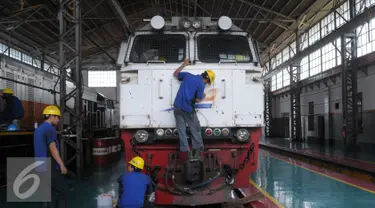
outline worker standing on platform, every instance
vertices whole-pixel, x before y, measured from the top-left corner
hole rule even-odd
[[[57,139],[57,135],[55,126],[60,122],[61,113],[57,106],[49,106],[44,109],[43,113],[45,120],[34,132],[34,154],[36,159],[41,160],[41,158],[46,158],[51,157],[51,184],[53,203],[57,205],[57,207],[67,207],[67,201],[68,187],[65,181],[64,175],[67,173],[67,169],[65,166],[63,161],[60,156],[59,149],[59,143]],[[48,167],[41,165],[36,168],[36,172],[46,172]]]
[[[118,180],[119,186],[119,199],[117,205],[118,208],[126,208],[130,207],[135,208],[142,208],[147,207],[145,201],[148,201],[147,193],[154,193],[153,188],[151,178],[145,174],[141,172],[144,168],[144,161],[141,157],[137,156],[129,160],[128,172],[120,176]]]
[[[5,88],[2,92],[2,96],[3,98],[6,102],[6,106],[3,112],[1,113],[0,118],[0,122],[3,124],[12,122],[17,125],[19,124],[19,120],[23,118],[24,116],[24,109],[21,102],[18,98],[19,97],[14,96],[13,93],[12,89],[8,88]]]
[[[186,72],[181,72],[185,66],[189,65],[189,60],[185,60],[183,64],[179,68],[178,67],[172,75],[182,82],[176,96],[174,103],[174,112],[180,143],[180,152],[184,153],[187,152],[189,161],[201,155],[204,150],[204,146],[201,133],[201,128],[195,109],[195,102],[201,102],[205,97],[204,89],[206,84],[212,84],[215,78],[215,73],[211,70],[207,70],[200,75],[194,75],[190,73]],[[191,152],[187,138],[186,131],[186,123],[190,130],[192,138],[192,144],[193,152]]]

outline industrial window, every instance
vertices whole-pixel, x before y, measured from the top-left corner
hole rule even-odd
[[[282,52],[279,52],[276,56],[276,66],[278,66],[283,62],[282,57]]]
[[[296,42],[295,41],[291,43],[290,46],[290,58],[294,57],[294,56],[296,53]]]
[[[6,55],[8,55],[9,50],[8,52],[7,48],[8,50],[8,46],[4,44],[0,43],[0,53]]]
[[[272,76],[271,85],[271,91],[275,91],[277,89],[276,86],[276,75],[274,75]]]
[[[232,60],[238,62],[250,62],[253,60],[248,40],[245,36],[235,35],[200,35],[197,40],[198,50],[198,57],[200,61],[209,63],[223,61]]]
[[[305,34],[301,35],[301,41],[300,48],[301,46],[300,50],[302,51],[308,47],[308,33],[303,33]]]
[[[370,24],[366,23],[365,24],[361,26],[356,29],[357,41],[357,56],[359,57],[367,54],[371,52],[371,46],[369,38],[369,25]]]
[[[148,61],[156,61],[175,62],[179,62],[183,61],[185,56],[186,42],[186,37],[183,35],[166,35],[156,34],[154,35],[139,35],[135,38],[130,56],[130,61],[138,63],[145,63]]]
[[[320,39],[320,22],[317,23],[317,24],[312,27],[309,31],[309,45],[312,45],[313,44]]]
[[[41,61],[37,59],[33,59],[33,64],[31,64],[35,67],[40,68],[41,66]]]
[[[69,76],[72,72],[71,68],[67,68],[66,71],[66,72]]]
[[[25,63],[32,65],[32,57],[28,55],[24,54],[22,56],[22,61]]]
[[[287,61],[289,58],[289,46],[288,46],[282,50],[282,52],[283,62]]]
[[[287,69],[289,68],[285,68],[283,71],[283,87],[289,86],[290,84],[290,75]]]
[[[21,61],[21,52],[15,49],[11,48],[10,49],[10,57]]]
[[[355,0],[356,6],[356,14],[359,14],[363,12],[365,7],[366,7],[366,4],[368,0]]]
[[[277,84],[276,88],[279,89],[281,89],[283,85],[283,72],[282,70],[278,72],[276,76],[276,80]]]
[[[301,73],[300,78],[302,80],[308,78],[309,74],[309,67],[308,56],[304,57],[301,61],[301,65],[300,69]]]
[[[309,113],[308,118],[308,131],[314,131],[315,126],[313,125],[315,124],[314,121],[314,102],[309,102],[308,105],[308,109]]]
[[[336,62],[337,64],[335,65],[341,65],[341,60],[342,62],[341,57],[341,38],[338,38],[335,43],[336,58]]]
[[[269,70],[270,70],[270,61],[268,61],[265,65],[266,69]]]
[[[276,60],[277,59],[273,58],[271,60],[271,69],[275,69],[276,65]]]
[[[309,76],[313,76],[321,72],[321,50],[319,49],[309,55],[310,65],[310,72]]]
[[[369,35],[371,47],[371,51],[375,51],[375,18],[374,18],[370,20],[369,25],[370,35]]]
[[[331,33],[335,28],[334,17],[334,13],[330,13],[330,14],[326,16],[326,17],[322,19],[321,24],[321,34],[322,38]]]
[[[117,86],[116,75],[116,71],[88,71],[88,87],[115,87]]]
[[[327,43],[322,49],[322,71],[325,71],[332,68],[336,66],[336,59],[335,48],[333,44],[331,43]]]
[[[51,72],[54,74],[58,75],[59,73],[59,69],[56,67],[52,67]]]
[[[44,69],[45,71],[49,71],[50,65],[46,63],[44,63]]]
[[[350,20],[349,2],[349,1],[347,1],[338,8],[336,10],[338,14],[336,14],[336,20],[337,28],[341,26]]]

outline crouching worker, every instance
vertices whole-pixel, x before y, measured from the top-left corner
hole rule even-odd
[[[153,203],[150,203],[149,198],[149,194],[153,194],[153,188],[152,183],[150,177],[141,172],[144,168],[144,161],[141,157],[137,156],[129,161],[128,172],[120,176],[118,180],[119,186],[119,199],[117,205],[118,208],[126,208],[130,207],[134,208],[153,207]]]

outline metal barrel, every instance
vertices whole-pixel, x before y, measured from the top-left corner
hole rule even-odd
[[[108,139],[104,138],[97,138],[99,139],[94,139],[92,151],[93,159],[93,165],[96,167],[102,167],[108,165]]]

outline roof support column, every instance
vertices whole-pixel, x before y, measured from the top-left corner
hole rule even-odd
[[[291,91],[290,98],[290,139],[293,141],[297,141],[302,139],[301,136],[301,118],[300,97],[301,93],[300,78],[300,66],[301,60],[298,60],[289,66],[290,82]],[[300,46],[300,37],[298,34],[298,30],[296,30],[296,54],[294,55],[298,55],[300,51],[301,47]]]
[[[82,157],[82,125],[81,121],[82,99],[81,72],[81,0],[60,0],[60,5],[58,14],[59,20],[59,55],[60,75],[59,79],[60,83],[60,108],[63,118],[60,122],[60,146],[62,158],[69,170],[69,166],[74,160],[76,163],[76,173],[68,172],[79,179],[83,178],[82,177],[83,164]],[[71,65],[75,65],[75,68],[72,74],[74,78],[74,82],[76,87],[73,91],[73,93],[66,94],[66,85],[67,75],[66,71]],[[74,110],[69,108],[66,104],[66,101],[73,96],[75,97]],[[67,40],[69,36],[73,36],[75,45],[71,45]],[[75,154],[69,154],[68,148],[72,148],[75,150]],[[68,125],[63,123],[68,120],[72,121]],[[70,61],[66,59],[70,57]]]
[[[357,54],[356,32],[357,31],[353,30],[348,33],[344,33],[341,37],[341,47],[342,69],[342,100],[343,122],[342,133],[344,141],[347,147],[356,147],[357,131],[357,116],[358,112],[357,95],[357,67],[353,65],[356,64],[352,61],[356,58]],[[355,16],[355,0],[349,0],[350,10],[350,17],[352,20]]]
[[[272,130],[272,102],[273,94],[271,90],[272,82],[272,78],[270,78],[264,81],[264,122],[265,124],[264,129],[265,137],[270,137],[273,131]],[[268,70],[269,69],[271,69],[271,62],[269,62]]]

